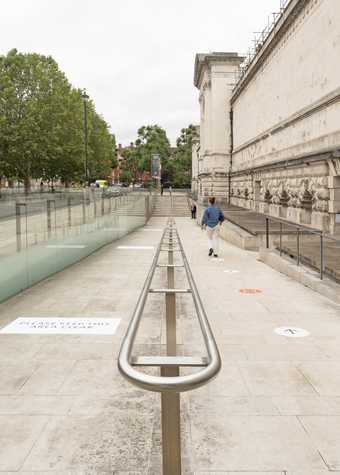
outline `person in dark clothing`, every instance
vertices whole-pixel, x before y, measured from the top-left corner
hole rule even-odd
[[[164,186],[162,182],[161,187],[161,196],[163,196],[164,190]]]
[[[195,203],[193,202],[191,206],[191,217],[192,219],[196,219],[196,217],[197,207]]]

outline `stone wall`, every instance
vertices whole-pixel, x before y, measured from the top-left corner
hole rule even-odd
[[[233,142],[231,188],[231,202],[235,204],[332,231],[335,229],[336,214],[340,212],[340,192],[337,178],[340,174],[339,158],[340,138],[340,2],[332,0],[293,0],[281,22],[255,59],[244,78],[235,88],[231,101],[233,112]]]

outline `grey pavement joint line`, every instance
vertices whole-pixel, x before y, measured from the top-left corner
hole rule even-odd
[[[300,424],[302,428],[308,436],[311,441],[312,444],[314,445],[313,440],[310,436],[310,435],[307,429],[303,423],[303,422],[299,416],[296,416],[296,417]],[[314,446],[319,455],[325,465],[325,466],[327,469],[327,470],[331,471],[331,469],[327,463],[327,462],[321,452],[318,448],[319,447]]]
[[[24,458],[20,468],[19,470],[21,470],[25,463],[28,458],[32,452],[37,442],[43,434],[45,431],[51,418],[49,417],[47,417],[47,419],[45,423],[41,429],[40,433],[36,436],[35,440],[34,440],[30,449]]]

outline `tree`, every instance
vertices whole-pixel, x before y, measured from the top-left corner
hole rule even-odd
[[[68,113],[66,101],[71,91],[71,87],[66,78],[52,58],[36,54],[22,54],[13,49],[5,56],[0,57],[0,115],[1,155],[7,166],[18,179],[24,181],[26,191],[30,191],[30,178],[43,176],[48,168],[48,163],[51,159],[51,153],[57,153],[55,145],[63,146],[61,134],[65,129],[65,117]]]
[[[192,164],[192,149],[193,141],[197,139],[198,135],[197,129],[194,125],[190,125],[186,128],[181,129],[181,133],[176,142],[177,147],[172,160],[172,177],[173,183],[175,187],[182,187],[189,186],[191,182]]]
[[[81,90],[73,88],[52,57],[31,53],[26,55],[13,50],[4,56],[0,56],[0,174],[17,179],[24,182],[26,192],[29,191],[31,178],[52,180],[59,179],[66,184],[74,180],[84,180],[84,110]],[[89,168],[93,178],[102,178],[107,176],[115,163],[115,141],[106,122],[95,110],[94,104],[90,100],[88,107]]]
[[[166,132],[164,129],[157,125],[150,125],[146,126],[142,126],[138,131],[138,136],[135,142],[136,147],[140,150],[141,169],[149,171],[151,167],[151,157],[153,154],[157,154],[160,156],[162,167],[166,162],[170,155],[170,143],[167,137]]]
[[[115,156],[115,143],[109,130],[109,126],[101,116],[96,113],[94,105],[91,100],[88,104],[88,117],[89,135],[88,148],[89,154],[88,158],[89,174],[92,179],[104,179],[109,175],[114,164]]]
[[[124,180],[122,177],[122,182],[131,182],[134,184],[137,182],[141,174],[144,170],[144,159],[141,147],[130,146],[130,147],[124,149],[122,154],[124,159],[123,166],[123,174]]]

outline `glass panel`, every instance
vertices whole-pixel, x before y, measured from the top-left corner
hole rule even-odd
[[[0,217],[0,302],[9,297],[89,255],[105,245],[113,242],[146,223],[146,194],[137,192],[126,193],[121,196],[110,197],[105,195],[99,190],[81,190],[50,194],[45,199],[30,197],[26,197],[18,207],[13,199],[6,203],[0,200],[0,215],[6,215],[6,219]],[[17,219],[14,211],[17,207]]]

